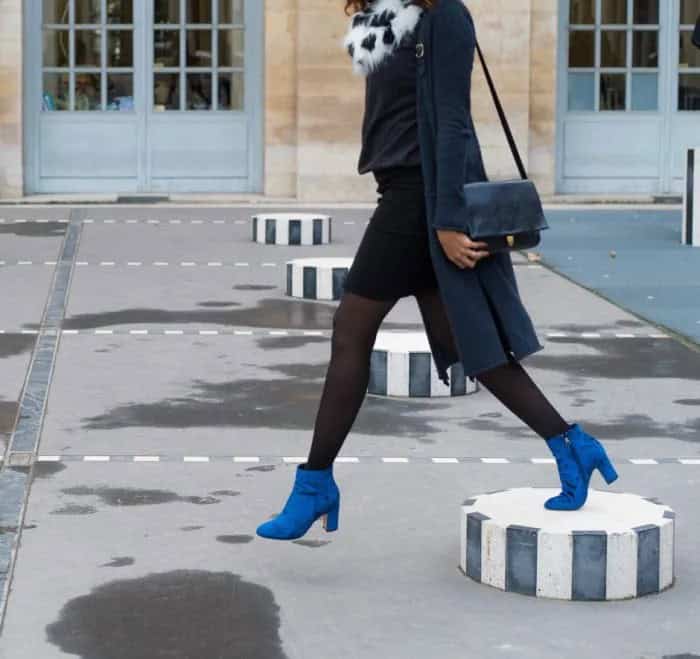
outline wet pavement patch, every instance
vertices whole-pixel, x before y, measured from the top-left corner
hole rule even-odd
[[[66,469],[67,468],[65,464],[58,462],[35,462],[33,472],[33,478],[47,478]]]
[[[8,401],[0,400],[0,433],[5,434],[11,434],[14,428],[19,403],[14,401]]]
[[[541,351],[530,356],[527,360],[535,367],[568,374],[605,379],[664,378],[700,380],[700,353],[693,350],[673,340],[636,338],[632,339],[606,338],[586,339],[574,337],[562,338],[551,337],[549,341],[559,344],[584,345],[596,354],[549,355]]]
[[[294,540],[293,543],[299,545],[306,547],[312,548],[316,548],[327,545],[331,543],[331,541],[313,540],[303,539],[301,540]]]
[[[132,565],[136,562],[133,557],[130,557],[113,557],[111,561],[107,563],[101,565],[100,567],[123,567]]]
[[[22,237],[60,237],[65,234],[67,225],[65,223],[53,222],[40,223],[34,222],[18,222],[0,224],[0,235],[14,235]]]
[[[226,490],[218,490],[210,493],[211,495],[216,496],[223,496],[234,497],[240,495],[240,491]]]
[[[301,336],[290,336],[288,337],[264,337],[257,340],[257,345],[262,349],[297,349],[312,344],[329,343],[330,339],[325,337]]]
[[[247,471],[252,471],[267,472],[275,470],[276,466],[277,465],[259,465],[261,466],[249,467],[244,470]]]
[[[680,405],[691,406],[700,406],[700,398],[693,398],[689,399],[679,399],[673,400],[673,403]]]
[[[233,286],[233,290],[252,291],[257,291],[274,290],[279,287],[273,285],[251,284],[241,284]]]
[[[72,496],[91,496],[98,497],[102,503],[112,506],[127,506],[156,505],[174,502],[185,502],[200,505],[215,504],[221,502],[217,498],[209,496],[205,497],[195,496],[181,496],[172,491],[129,488],[76,486],[69,488],[61,489],[62,493]]]
[[[285,371],[291,377],[284,379],[243,379],[230,382],[214,383],[195,381],[192,393],[186,397],[171,398],[149,403],[132,403],[119,406],[100,415],[82,419],[83,428],[91,430],[106,430],[135,427],[179,428],[204,427],[238,427],[310,430],[318,410],[326,365],[287,364],[263,368]],[[433,419],[418,414],[425,411],[435,411],[449,407],[450,403],[423,402],[367,396],[353,426],[354,433],[411,436],[426,444],[434,442],[421,436],[440,432],[439,428],[431,423]]]
[[[187,525],[189,526],[184,526],[180,527],[180,530],[188,532],[191,531],[199,530],[205,528],[204,526],[198,525]]]
[[[216,537],[216,541],[228,544],[245,544],[250,542],[253,540],[253,536],[249,535],[220,535]]]
[[[279,609],[272,591],[232,573],[191,570],[178,570],[127,580],[116,580],[94,588],[90,593],[70,600],[63,607],[57,620],[46,627],[47,639],[65,653],[88,659],[197,659],[247,657],[258,659],[286,659],[279,632],[280,622]]]
[[[269,298],[258,301],[257,306],[239,309],[214,309],[172,310],[152,308],[137,308],[97,313],[89,313],[74,315],[65,319],[62,329],[74,329],[81,330],[120,325],[137,324],[181,325],[190,324],[204,324],[291,329],[331,329],[336,306],[313,301]],[[384,322],[382,329],[421,329],[423,324]]]
[[[231,302],[221,301],[206,301],[198,303],[198,306],[205,308],[218,308],[237,307],[242,305],[237,302],[229,301]]]
[[[97,509],[93,506],[73,504],[74,503],[69,503],[60,508],[54,510],[49,514],[58,515],[85,515],[97,513]]]
[[[25,334],[10,333],[0,335],[0,359],[3,359],[32,351],[35,345],[36,337],[31,335]]]

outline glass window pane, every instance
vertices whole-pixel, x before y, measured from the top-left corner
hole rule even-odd
[[[680,34],[679,68],[700,67],[700,50],[693,45],[692,40],[692,32],[688,31],[683,31]]]
[[[601,66],[606,67],[625,67],[627,58],[626,55],[626,48],[627,32],[618,30],[614,31],[610,30],[601,30]]]
[[[99,24],[101,21],[101,4],[100,0],[75,0],[75,23],[80,24]]]
[[[219,109],[224,110],[231,110],[242,111],[244,108],[244,75],[242,71],[235,71],[237,72],[219,74]]]
[[[43,90],[42,109],[45,111],[65,111],[69,110],[69,73],[44,73],[43,78]]]
[[[593,24],[595,21],[595,0],[571,0],[570,5],[570,11],[569,24]]]
[[[75,66],[79,67],[84,66],[98,67],[101,66],[101,33],[99,30],[81,29],[75,31]]]
[[[233,30],[223,30],[219,31],[219,66],[224,67],[244,67],[244,31],[240,29]]]
[[[113,74],[111,73],[107,75],[107,105],[106,109],[109,111],[134,111],[133,74]]]
[[[180,61],[179,30],[156,30],[154,33],[154,68],[165,67],[176,67],[180,65]]]
[[[617,74],[601,73],[600,78],[600,110],[625,110],[626,104],[625,94],[626,78],[625,74]]]
[[[187,12],[187,23],[200,23],[211,24],[212,22],[212,0],[186,0]]]
[[[69,21],[69,0],[44,0],[43,5],[43,22],[47,24],[67,24]]]
[[[219,24],[233,24],[242,25],[244,22],[244,0],[219,0]],[[594,0],[573,0],[574,3],[579,2],[583,2],[584,4],[594,2]]]
[[[633,17],[633,22],[638,25],[645,24],[659,24],[659,0],[634,0]]]
[[[658,55],[658,31],[653,31],[645,30],[643,31],[635,31],[633,34],[633,67],[655,68],[659,66]]]
[[[627,0],[602,0],[602,11],[601,18],[603,24],[623,24],[627,22]]]
[[[46,67],[69,67],[69,30],[43,29],[43,65]]]
[[[113,24],[133,24],[133,4],[132,0],[107,0],[107,22]]]
[[[681,0],[681,9],[680,20],[681,24],[690,25],[694,25],[700,15],[700,0]]]
[[[568,109],[576,111],[590,111],[594,110],[595,73],[590,73],[570,72],[568,75]]]
[[[679,110],[684,111],[700,111],[700,74],[681,74],[679,77]]]
[[[658,74],[654,73],[634,73],[631,79],[631,110],[655,111],[658,110]]]
[[[187,110],[210,110],[212,106],[212,74],[187,74]]]
[[[154,111],[176,110],[180,109],[179,74],[154,74]]]
[[[110,30],[108,33],[108,56],[107,65],[110,67],[133,67],[133,34],[131,30]]]
[[[101,110],[101,75],[98,73],[78,73],[75,77],[75,111],[97,111]]]
[[[569,67],[575,68],[588,67],[593,67],[595,62],[595,33],[591,30],[584,31],[580,30],[572,30],[570,33],[569,58]]]
[[[154,0],[154,22],[157,24],[167,23],[165,24],[178,24],[180,21],[179,10],[180,0]]]
[[[212,34],[211,30],[187,30],[187,66],[194,67],[212,67]]]

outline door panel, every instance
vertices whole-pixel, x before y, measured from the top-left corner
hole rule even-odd
[[[175,191],[256,191],[262,189],[262,58],[263,6],[258,0],[29,0],[25,17],[25,136],[26,188],[28,192],[108,192]]]

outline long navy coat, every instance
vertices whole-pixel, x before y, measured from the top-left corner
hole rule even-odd
[[[461,361],[465,373],[473,382],[475,374],[510,361],[516,361],[544,348],[539,342],[531,320],[520,298],[510,254],[506,252],[492,254],[478,262],[475,268],[461,269],[448,259],[439,241],[436,229],[464,230],[459,214],[465,203],[462,183],[488,180],[470,110],[471,77],[475,50],[475,29],[470,13],[461,0],[437,0],[436,4],[423,12],[418,26],[417,63],[417,106],[419,139],[429,228],[430,252],[445,309],[452,331],[452,346],[440,341],[429,317],[423,319],[433,356],[441,379],[449,385],[447,368]]]

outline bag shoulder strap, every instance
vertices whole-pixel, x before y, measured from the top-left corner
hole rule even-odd
[[[477,40],[476,40],[476,47],[491,93],[493,99],[503,128],[506,134],[510,148],[522,179],[527,179],[528,177],[507,119],[485,60]]]

